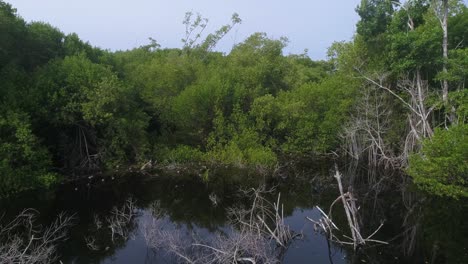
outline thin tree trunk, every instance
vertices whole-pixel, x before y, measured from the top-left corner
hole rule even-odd
[[[442,85],[442,97],[444,105],[447,111],[446,115],[449,122],[453,121],[451,117],[452,115],[448,113],[448,112],[452,110],[449,110],[448,99],[448,95],[449,85],[446,77],[447,75],[448,48],[448,0],[441,0],[443,1],[442,6],[442,12],[441,25],[443,33],[443,44],[442,42],[443,50],[443,69],[444,77]]]
[[[448,21],[447,23],[448,15],[448,0],[443,0],[443,16],[442,20],[443,40],[443,57],[444,61],[443,66],[443,71],[445,75],[447,72],[448,46]],[[448,81],[444,78],[443,85],[443,98],[445,104],[448,100]]]

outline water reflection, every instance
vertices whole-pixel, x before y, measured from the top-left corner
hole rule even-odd
[[[186,174],[162,175],[152,178],[140,175],[131,175],[118,179],[94,179],[72,184],[66,184],[51,192],[32,192],[7,200],[0,201],[0,206],[6,213],[5,219],[11,218],[24,208],[34,208],[40,212],[39,222],[50,223],[59,212],[76,213],[78,222],[70,231],[70,238],[58,248],[63,263],[177,263],[178,259],[162,247],[158,250],[148,245],[145,236],[145,228],[156,219],[165,231],[173,230],[190,244],[194,236],[207,240],[212,239],[218,233],[231,233],[226,209],[233,207],[249,207],[251,200],[239,197],[239,190],[258,186],[266,181],[268,187],[276,186],[276,191],[265,198],[274,202],[279,192],[284,208],[285,221],[295,233],[302,233],[304,238],[295,240],[282,257],[284,263],[302,263],[306,262],[323,263],[417,263],[433,260],[437,263],[467,263],[468,259],[466,246],[468,234],[467,225],[462,222],[468,215],[466,205],[458,204],[449,201],[431,200],[416,204],[405,204],[400,191],[393,189],[370,192],[364,187],[360,190],[359,186],[366,186],[365,177],[347,177],[355,183],[363,229],[362,233],[371,232],[385,219],[385,225],[376,238],[392,242],[387,246],[380,246],[364,249],[354,255],[351,248],[327,242],[324,236],[315,232],[311,223],[305,220],[306,216],[317,219],[321,216],[313,207],[327,208],[339,195],[329,169],[331,165],[327,164],[318,168],[298,170],[289,173],[288,177],[265,178],[243,170],[224,169],[210,172],[210,182],[205,182],[197,175]],[[113,208],[121,208],[130,197],[135,201],[137,215],[125,225],[125,235],[119,235],[109,227],[109,221],[113,216]],[[347,227],[345,215],[338,211],[333,214],[335,223],[339,226]],[[404,254],[409,244],[402,243],[406,240],[414,244],[412,250]],[[159,211],[156,216],[154,208],[156,203]],[[353,176],[360,173],[352,170]]]

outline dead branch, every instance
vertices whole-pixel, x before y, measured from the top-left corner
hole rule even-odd
[[[316,230],[319,228],[327,235],[327,239],[344,245],[352,245],[354,250],[361,246],[365,245],[369,243],[388,244],[387,242],[378,240],[372,239],[382,227],[383,223],[373,232],[368,237],[364,238],[361,233],[359,222],[358,208],[356,206],[356,201],[351,192],[344,193],[341,179],[342,175],[337,168],[334,176],[337,181],[340,194],[340,196],[331,204],[328,216],[320,207],[316,207],[322,215],[321,219],[315,220],[307,218],[309,221],[313,222]],[[340,230],[332,220],[331,214],[333,207],[338,201],[341,201],[343,205],[351,235],[351,237],[344,235],[340,238],[334,234],[334,230]]]
[[[96,244],[96,239],[92,237],[87,237],[83,238],[85,239],[86,246],[91,250],[93,251],[97,251],[101,248]]]
[[[422,78],[419,70],[416,70],[412,76],[401,77],[396,84],[396,89],[385,84],[386,74],[382,74],[374,78],[366,75],[358,69],[356,69],[369,86],[364,91],[361,102],[356,106],[356,113],[345,129],[343,135],[347,146],[346,150],[350,155],[356,159],[360,159],[363,154],[367,154],[369,165],[375,166],[382,163],[387,167],[400,168],[406,166],[409,153],[419,148],[422,140],[433,135],[432,125],[430,119],[434,107],[428,107],[427,103],[429,96],[429,91],[428,82]],[[402,103],[402,104],[408,111],[408,123],[407,132],[405,136],[401,138],[402,149],[395,151],[386,144],[386,137],[392,127],[390,122],[391,118],[392,108],[391,102],[385,100],[385,95],[389,95]],[[385,93],[377,92],[381,90]]]
[[[121,208],[114,207],[111,212],[111,216],[106,219],[108,226],[111,231],[112,235],[112,239],[113,243],[116,235],[121,237],[127,240],[130,233],[129,227],[132,221],[137,215],[137,210],[135,202],[132,198],[128,198],[124,204]]]
[[[59,214],[53,223],[49,226],[45,228],[41,228],[41,226],[36,224],[36,219],[38,212],[32,209],[25,209],[11,221],[0,227],[0,241],[4,241],[0,245],[0,263],[51,263],[57,261],[56,248],[57,243],[66,239],[69,227],[73,225],[74,215],[68,217],[63,213]]]
[[[134,229],[136,216],[138,216],[138,211],[136,206],[136,202],[133,198],[129,198],[119,207],[116,206],[111,209],[109,216],[103,217],[102,218],[96,214],[93,215],[93,224],[90,230],[91,235],[95,232],[100,232],[103,227],[110,231],[110,241],[97,237],[93,235],[85,236],[83,238],[89,250],[95,251],[103,249],[108,247],[109,243],[116,243],[121,240],[126,240],[130,238]]]
[[[150,223],[145,226],[144,234],[148,247],[155,249],[162,249],[173,254],[179,261],[187,263],[206,263],[210,264],[227,263],[278,263],[281,256],[287,248],[293,237],[292,233],[284,221],[283,208],[280,202],[280,194],[274,203],[270,202],[263,196],[273,190],[267,190],[263,188],[242,191],[243,195],[248,195],[252,201],[252,205],[248,209],[234,208],[229,209],[230,221],[232,228],[228,233],[219,233],[212,239],[208,241],[199,241],[193,234],[191,238],[183,237],[178,230],[164,227],[160,212],[157,208],[153,214],[155,216]]]

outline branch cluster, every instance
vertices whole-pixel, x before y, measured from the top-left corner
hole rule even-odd
[[[359,247],[371,243],[388,244],[387,242],[373,239],[374,235],[380,230],[383,225],[383,223],[373,232],[369,236],[365,237],[361,234],[358,208],[356,205],[356,200],[350,191],[344,193],[341,181],[342,176],[337,169],[334,177],[337,181],[340,193],[340,196],[331,204],[328,215],[319,207],[315,207],[321,212],[322,216],[319,220],[314,220],[310,218],[306,218],[310,221],[313,222],[316,230],[320,229],[327,234],[327,240],[346,245],[352,245],[355,251]],[[336,230],[340,230],[336,224],[332,220],[332,211],[335,204],[340,201],[342,202],[351,234],[351,236],[343,235],[342,238],[338,237],[334,232]]]
[[[278,263],[294,237],[288,226],[284,223],[283,208],[280,204],[280,194],[273,204],[263,197],[268,191],[263,188],[243,191],[243,195],[248,195],[252,200],[252,205],[249,209],[235,208],[229,209],[230,223],[234,227],[226,233],[219,233],[209,241],[200,241],[194,233],[189,239],[179,231],[164,227],[162,215],[157,208],[153,214],[154,218],[144,229],[144,233],[148,246],[154,250],[163,249],[175,256],[180,262],[189,263],[206,263],[210,264],[227,263]]]
[[[33,209],[25,209],[11,221],[0,227],[0,263],[16,263],[20,264],[33,263],[52,263],[57,260],[56,247],[57,243],[66,239],[68,230],[73,224],[74,216],[68,216],[61,212],[50,226],[44,228],[37,224],[37,218],[38,212]]]

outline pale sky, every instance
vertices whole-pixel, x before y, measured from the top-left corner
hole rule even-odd
[[[18,14],[27,21],[41,21],[49,23],[65,33],[76,32],[83,40],[88,41],[94,46],[112,50],[125,50],[150,43],[147,38],[152,37],[163,47],[181,47],[185,29],[182,23],[186,11],[198,12],[210,20],[206,32],[212,32],[221,26],[230,22],[231,15],[237,11],[243,22],[231,31],[217,46],[217,50],[228,52],[234,44],[241,42],[254,32],[266,32],[270,37],[277,38],[285,35],[290,41],[285,53],[302,53],[305,48],[309,50],[308,54],[314,59],[326,59],[326,49],[335,41],[350,40],[355,32],[355,25],[358,20],[358,15],[354,11],[360,0],[253,0],[174,0],[170,1],[156,0],[39,0],[5,0],[18,10]]]

